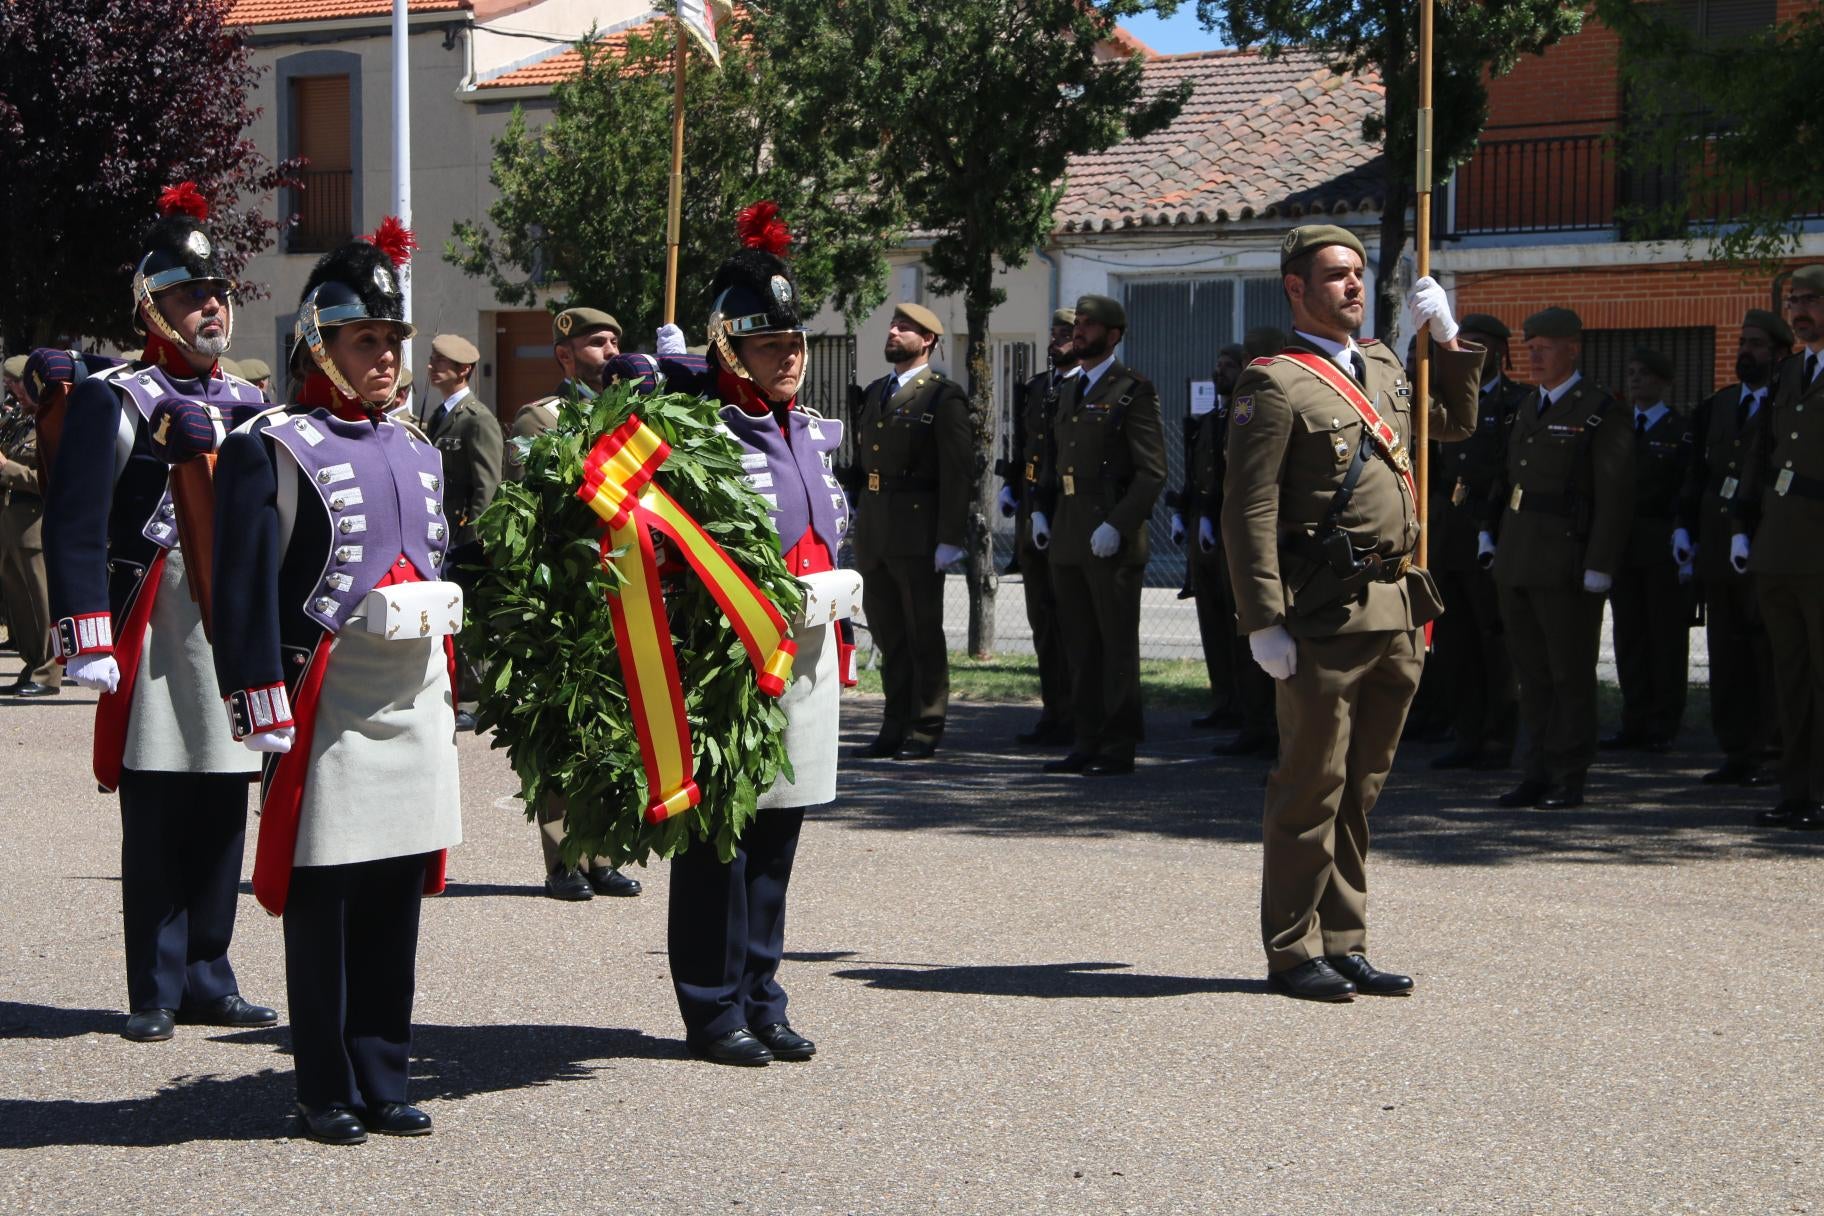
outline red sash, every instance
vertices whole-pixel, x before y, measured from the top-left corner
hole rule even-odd
[[[92,750],[92,768],[98,784],[107,792],[114,792],[119,786],[127,734],[140,658],[147,640],[150,618],[156,599],[168,550],[160,549],[155,554],[130,603],[125,619],[116,630],[114,655],[120,672],[116,692],[102,694],[98,700]]]
[[[1312,352],[1286,351],[1279,355],[1254,361],[1258,364],[1288,361],[1312,374],[1337,392],[1362,419],[1374,441],[1376,449],[1393,467],[1400,476],[1417,511],[1418,498],[1409,458],[1393,430],[1382,418],[1362,389],[1329,358]]]

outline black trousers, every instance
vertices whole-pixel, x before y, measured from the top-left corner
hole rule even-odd
[[[160,1008],[173,1010],[206,1004],[239,991],[228,953],[233,930],[244,849],[248,779],[246,775],[139,771],[125,768],[118,789],[122,818],[121,881],[129,1010],[136,1012]]]
[[[1025,609],[1032,632],[1039,673],[1042,705],[1040,721],[1067,729],[1071,726],[1072,714],[1069,660],[1058,621],[1056,599],[1049,558],[1045,552],[1023,544],[1018,555]],[[1023,512],[1017,535],[1029,535]]]
[[[1761,622],[1754,577],[1731,574],[1705,582],[1706,628],[1710,669],[1709,699],[1713,732],[1729,760],[1740,763],[1755,763],[1770,734],[1769,728],[1775,719],[1771,649]]]
[[[1438,618],[1434,633],[1434,652],[1427,666],[1426,679],[1435,671],[1444,682],[1448,717],[1458,746],[1469,751],[1493,746],[1505,753],[1512,749],[1518,714],[1518,695],[1500,615],[1498,593],[1491,574],[1480,570],[1437,569],[1432,572],[1446,611]]]
[[[1610,595],[1613,640],[1622,699],[1621,731],[1625,734],[1660,739],[1675,739],[1682,721],[1689,684],[1688,653],[1692,608],[1690,588],[1679,584],[1676,565],[1669,558],[1644,565],[1618,568]]]
[[[1239,712],[1241,699],[1236,686],[1236,650],[1234,643],[1237,628],[1232,606],[1233,594],[1225,585],[1229,577],[1225,555],[1219,546],[1205,553],[1194,536],[1189,543],[1193,546],[1188,561],[1193,583],[1199,634],[1212,694],[1212,709],[1218,712]]]
[[[406,1100],[417,943],[426,858],[421,854],[341,865],[300,867],[293,871],[283,921],[292,1043],[299,1101],[313,1108],[336,1104],[359,1108]]]
[[[786,1021],[787,996],[775,977],[783,952],[786,896],[804,816],[804,807],[760,810],[738,843],[733,861],[721,862],[712,843],[699,841],[672,861],[668,922],[668,954],[674,988],[688,1036],[694,1042],[713,1040],[742,1027],[754,1028]]]

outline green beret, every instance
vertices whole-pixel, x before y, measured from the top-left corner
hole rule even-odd
[[[554,341],[561,341],[569,338],[581,336],[599,329],[610,329],[618,338],[624,332],[621,324],[610,314],[594,308],[578,307],[564,310],[554,318]]]
[[[1058,308],[1052,315],[1051,322],[1052,326],[1073,326],[1075,321],[1075,310],[1070,308]]]
[[[253,382],[269,379],[272,373],[268,364],[257,358],[248,358],[240,361],[241,373],[243,378]]]
[[[237,361],[225,355],[217,357],[218,368],[226,374],[235,376],[239,378],[246,379],[242,365]]]
[[[895,305],[894,315],[902,317],[934,336],[942,336],[945,332],[941,321],[931,309],[915,303],[903,302]]]
[[[1352,249],[1366,265],[1366,251],[1360,239],[1347,229],[1334,224],[1302,225],[1288,232],[1282,243],[1280,264],[1283,273],[1289,263],[1302,255],[1327,246],[1340,245]]]
[[[1657,379],[1669,382],[1674,379],[1675,374],[1674,365],[1670,357],[1653,348],[1645,346],[1636,346],[1631,353],[1631,360]]]
[[[1824,293],[1824,265],[1811,265],[1796,269],[1790,276],[1789,287],[1801,287],[1811,292]]]
[[[480,352],[473,343],[458,335],[445,333],[436,335],[431,342],[431,348],[433,352],[459,365],[473,365],[480,362]]]
[[[1243,347],[1250,359],[1275,356],[1282,352],[1287,342],[1286,333],[1274,326],[1258,326],[1249,329],[1244,336]]]
[[[1111,297],[1090,294],[1079,297],[1075,307],[1075,318],[1098,323],[1111,328],[1127,328],[1127,319],[1123,305]]]
[[[8,377],[22,380],[28,356],[18,355],[6,359],[4,363],[4,374]]]
[[[1477,333],[1505,341],[1511,337],[1511,332],[1508,326],[1492,315],[1484,313],[1471,313],[1459,318],[1459,330]]]
[[[1789,325],[1775,312],[1765,309],[1751,309],[1746,312],[1742,323],[1744,327],[1758,327],[1765,331],[1776,345],[1791,347],[1794,342],[1794,335]]]
[[[1536,337],[1555,338],[1579,338],[1582,330],[1581,318],[1573,310],[1561,307],[1549,307],[1527,317],[1523,325],[1524,339],[1530,340]]]

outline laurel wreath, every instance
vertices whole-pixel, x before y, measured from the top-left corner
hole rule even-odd
[[[621,581],[601,550],[601,520],[575,496],[592,443],[636,413],[672,447],[655,480],[696,519],[789,619],[801,605],[802,589],[785,567],[765,503],[741,475],[740,448],[719,425],[714,402],[686,394],[639,395],[629,386],[614,386],[593,399],[556,402],[557,426],[533,439],[516,438],[525,472],[522,482],[505,484],[476,523],[487,561],[472,592],[462,646],[484,673],[477,716],[519,776],[528,819],[546,798],[565,803],[565,862],[603,855],[617,865],[674,855],[695,840],[712,841],[725,861],[755,812],[756,797],[791,772],[783,740],[785,717],[777,702],[758,691],[750,661],[731,625],[694,573],[665,581],[664,590],[702,796],[699,806],[655,826],[644,821],[647,781],[618,659],[608,598]]]

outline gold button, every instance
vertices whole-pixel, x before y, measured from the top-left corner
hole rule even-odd
[[[872,450],[878,452],[880,449],[880,444],[876,443],[872,445]]]
[[[1521,467],[1527,467],[1528,462],[1526,458],[1522,458],[1519,463]]]

